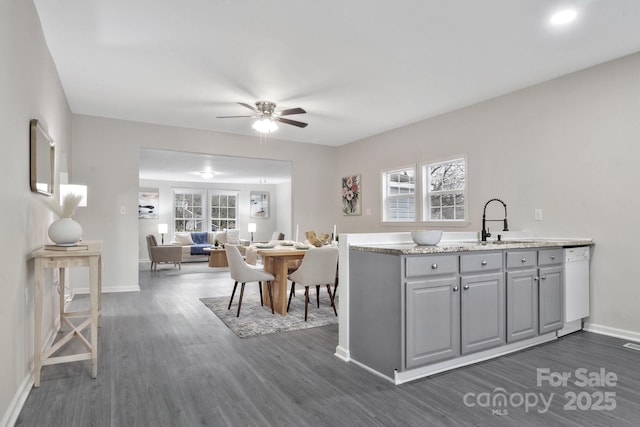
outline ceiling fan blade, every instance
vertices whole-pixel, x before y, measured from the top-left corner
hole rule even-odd
[[[256,116],[218,116],[215,118],[251,118]]]
[[[248,104],[242,102],[238,102],[238,104],[243,106],[255,112],[259,112],[258,111],[255,107]]]
[[[302,128],[305,128],[309,124],[302,122],[288,119],[279,117],[275,118],[273,120],[283,123],[295,126]]]
[[[298,114],[304,114],[307,112],[303,109],[298,107],[299,108],[295,108],[284,110],[276,113],[279,115],[282,116]]]

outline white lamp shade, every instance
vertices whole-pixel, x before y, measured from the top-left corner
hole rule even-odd
[[[252,233],[255,232],[256,232],[257,227],[256,223],[248,223],[248,232]]]
[[[60,187],[60,200],[62,201],[69,194],[81,195],[82,197],[78,206],[83,207],[87,207],[87,185],[61,184]]]
[[[168,232],[168,224],[158,224],[158,233],[161,234],[167,234]]]

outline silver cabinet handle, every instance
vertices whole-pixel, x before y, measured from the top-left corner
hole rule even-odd
[[[537,276],[533,278],[534,281],[538,281],[539,279]]]
[[[556,259],[556,257],[554,256],[550,256],[550,258],[552,261]]]
[[[459,286],[455,286],[452,288],[453,292],[457,292],[459,288],[457,287]]]
[[[541,279],[542,280],[546,280],[546,276],[542,276]]]
[[[469,289],[469,285],[464,285],[463,288],[464,290],[468,290]]]
[[[527,262],[526,261],[526,258],[522,258],[521,261],[523,263]]]
[[[486,266],[487,265],[487,261],[485,260],[484,259],[481,263],[482,266]]]
[[[435,263],[431,265],[431,268],[434,270],[438,268],[438,264],[436,263]]]

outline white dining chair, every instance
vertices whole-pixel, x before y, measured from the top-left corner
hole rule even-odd
[[[326,285],[333,309],[337,317],[337,312],[333,294],[331,290],[331,285],[335,284],[338,259],[338,249],[334,247],[325,247],[317,249],[310,249],[305,255],[298,269],[288,276],[292,283],[287,308],[289,310],[296,283],[305,287],[305,322],[308,318],[309,286],[316,286],[317,300],[319,308],[319,298],[320,286]]]
[[[228,308],[230,310],[238,283],[241,283],[241,287],[237,312],[237,317],[239,317],[246,282],[258,282],[260,293],[260,299],[261,305],[264,305],[262,291],[262,282],[266,281],[270,300],[272,314],[274,314],[273,298],[271,284],[274,279],[273,275],[269,273],[252,267],[245,262],[238,248],[233,245],[225,245],[230,274],[231,278],[235,281],[234,286]]]

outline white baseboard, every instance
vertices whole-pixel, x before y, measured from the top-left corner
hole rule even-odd
[[[610,327],[586,322],[583,329],[589,332],[600,334],[622,339],[638,342],[640,342],[640,332],[633,331]]]
[[[339,345],[336,348],[335,356],[348,363],[351,359],[349,350]]]
[[[14,426],[30,392],[32,389],[34,382],[33,372],[30,372],[23,380],[9,405],[5,414],[0,422],[0,427],[7,427]]]
[[[27,398],[33,387],[34,381],[34,377],[33,366],[31,368],[19,386],[4,415],[0,421],[0,427],[9,427],[14,426]],[[59,319],[58,317],[53,329],[49,333],[45,341],[45,348],[49,348],[53,343],[60,327]]]
[[[102,287],[102,293],[130,292],[139,292],[141,288],[137,285],[132,285],[128,286],[108,287]],[[87,287],[85,288],[73,288],[73,295],[84,294],[89,294],[89,288]]]

